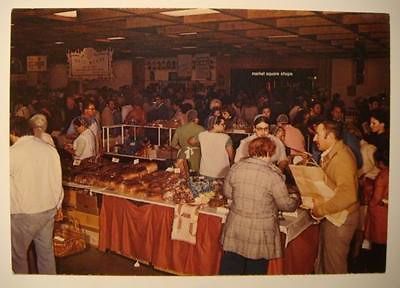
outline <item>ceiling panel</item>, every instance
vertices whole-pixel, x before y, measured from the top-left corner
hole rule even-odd
[[[348,29],[347,29],[343,27],[334,25],[329,25],[331,26],[320,26],[306,27],[302,27],[298,29],[298,33],[301,35],[324,34],[330,34],[345,33],[349,32]]]
[[[372,14],[374,13],[368,14],[363,14],[356,14],[344,15],[342,18],[342,22],[345,24],[361,24],[370,23],[374,24],[379,23],[388,23],[389,21],[389,15],[385,14]]]
[[[289,17],[308,16],[315,15],[314,12],[304,11],[292,11],[272,10],[248,10],[248,16],[246,16],[250,19],[265,18],[280,18]]]
[[[219,24],[218,29],[218,30],[222,31],[231,30],[247,30],[260,29],[265,28],[265,26],[260,24],[252,23],[254,22],[240,21],[235,21],[233,22],[224,22]]]
[[[359,32],[365,33],[378,32],[389,32],[389,25],[387,24],[361,24],[363,25],[358,25],[358,28]]]
[[[264,29],[262,30],[250,30],[246,32],[246,36],[249,37],[263,37],[267,38],[271,36],[290,36],[294,34],[292,33],[285,32],[277,29]],[[297,36],[296,34],[295,36]]]
[[[299,27],[312,26],[316,26],[323,25],[323,26],[335,24],[330,21],[326,19],[316,16],[312,16],[314,17],[302,17],[284,18],[276,20],[276,26],[281,28],[284,27]]]
[[[323,57],[354,57],[354,40],[364,41],[367,54],[388,57],[390,40],[389,14],[373,13],[299,11],[228,9],[213,9],[220,13],[202,15],[174,17],[159,13],[176,9],[135,8],[77,9],[78,18],[67,18],[53,15],[55,13],[69,9],[13,9],[12,14],[11,43],[13,55],[23,57],[37,53],[65,54],[67,50],[84,48],[90,46],[103,49],[108,47],[117,51],[131,51],[131,56],[136,57],[135,52],[145,57],[155,57],[168,54],[191,53],[208,52],[216,56],[229,50],[232,55],[252,54],[269,50],[278,55],[297,55],[301,56],[305,53]],[[106,40],[106,37],[123,36],[127,39],[115,41]],[[188,52],[183,46],[197,46]],[[57,41],[63,41],[65,45],[53,45]],[[100,38],[102,42],[95,41]],[[242,49],[237,47],[247,47]]]
[[[328,40],[345,39],[355,39],[359,37],[354,33],[350,32],[349,33],[331,34],[325,34],[317,35],[317,39],[320,40]]]

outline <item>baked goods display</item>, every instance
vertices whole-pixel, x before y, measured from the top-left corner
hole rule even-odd
[[[153,162],[142,162],[137,164],[129,163],[115,163],[109,160],[104,159],[100,162],[96,163],[82,163],[78,166],[74,166],[63,160],[63,178],[67,181],[90,186],[103,187],[111,190],[116,189],[124,191],[124,183],[131,183],[128,181],[132,181],[152,172],[157,171],[158,167],[157,163]]]
[[[151,122],[146,125],[156,127],[169,128],[176,128],[180,126],[181,125],[180,122],[174,119],[170,119],[172,120],[158,120]]]
[[[143,158],[154,159],[170,159],[172,160],[176,159],[177,154],[177,150],[169,146],[164,146],[158,147],[155,145],[147,145],[136,151],[133,155]]]
[[[157,158],[164,159],[168,159],[175,160],[177,157],[177,150],[170,146],[162,146],[157,149],[156,148],[156,152]]]
[[[212,207],[224,205],[226,201],[222,194],[222,182],[213,180],[199,176],[192,176],[188,179],[182,178],[180,174],[158,170],[158,166],[156,162],[141,162],[137,164],[129,163],[115,163],[109,160],[104,159],[97,163],[83,163],[78,166],[74,166],[70,163],[63,162],[63,170],[64,180],[78,184],[101,188],[105,189],[114,193],[142,199],[161,201],[173,204],[194,203],[201,205],[205,205],[209,202]]]

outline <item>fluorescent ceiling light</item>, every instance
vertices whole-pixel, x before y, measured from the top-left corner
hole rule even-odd
[[[73,18],[77,18],[77,11],[75,10],[70,10],[72,11],[68,11],[62,12],[54,13],[54,15],[64,17]]]
[[[192,35],[196,35],[199,33],[195,32],[182,32],[184,33],[180,33],[179,35],[184,36]]]
[[[120,36],[114,36],[116,37],[111,37],[105,38],[108,40],[122,40],[127,38]]]
[[[219,13],[218,11],[210,9],[186,9],[184,10],[177,10],[162,12],[159,13],[161,14],[176,17],[188,16],[199,15],[210,14],[214,14]]]
[[[62,41],[57,41],[53,44],[60,45],[64,44],[64,42]]]
[[[271,35],[273,36],[269,36],[267,37],[272,39],[273,38],[295,38],[299,36],[297,35]]]
[[[110,42],[110,40],[103,38],[98,38],[94,40],[97,42],[108,42],[106,43]]]

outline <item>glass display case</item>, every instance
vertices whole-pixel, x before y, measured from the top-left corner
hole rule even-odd
[[[159,161],[176,159],[177,150],[172,148],[170,146],[175,127],[165,127],[161,125],[143,125],[121,124],[120,125],[104,126],[102,129],[102,142],[104,154],[109,155],[135,158],[142,159],[159,160]]]

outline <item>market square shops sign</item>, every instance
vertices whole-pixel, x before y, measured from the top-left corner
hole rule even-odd
[[[250,74],[251,77],[294,77],[295,75],[296,74],[292,71],[266,71],[258,70],[256,71],[251,71]]]

